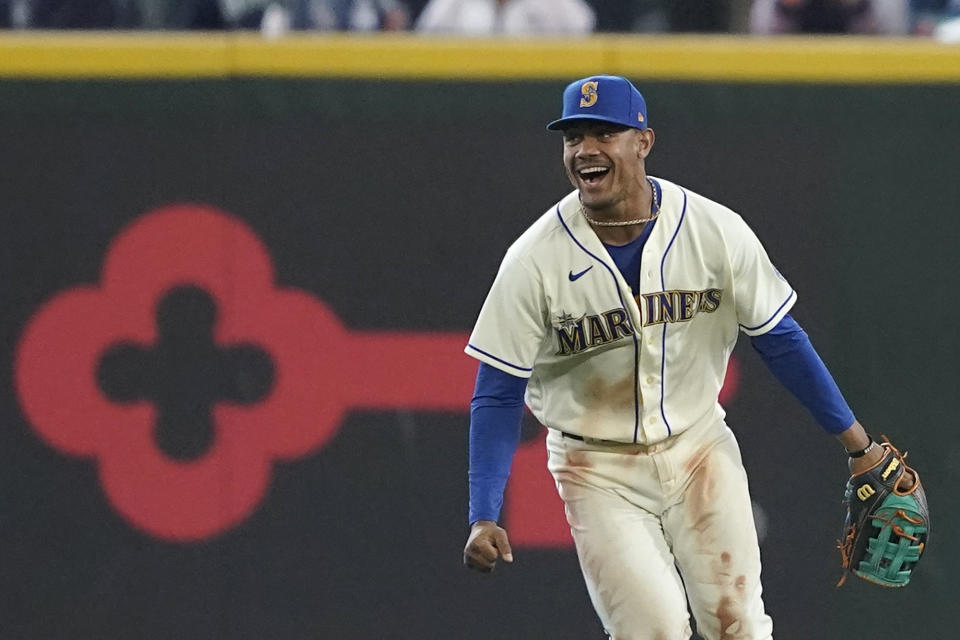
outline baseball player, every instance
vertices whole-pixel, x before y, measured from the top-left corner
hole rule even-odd
[[[760,556],[746,477],[737,443],[717,399],[738,333],[745,333],[775,375],[849,451],[852,472],[868,469],[881,459],[882,451],[857,421],[804,332],[788,313],[798,297],[742,218],[729,209],[666,179],[646,175],[645,160],[655,144],[643,96],[626,78],[601,75],[575,81],[564,90],[562,117],[547,126],[563,135],[563,163],[574,190],[534,222],[507,251],[465,350],[480,361],[471,409],[469,534],[463,561],[473,569],[489,573],[499,558],[514,561],[506,531],[497,524],[510,464],[519,441],[524,402],[547,429],[548,466],[562,498],[590,598],[606,630],[613,639],[688,639],[691,634],[687,602],[703,638],[770,639],[773,625],[761,599]]]

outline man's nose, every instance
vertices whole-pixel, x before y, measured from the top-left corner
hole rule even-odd
[[[579,156],[593,156],[599,153],[598,142],[596,138],[589,136],[584,136],[581,141],[577,154]]]

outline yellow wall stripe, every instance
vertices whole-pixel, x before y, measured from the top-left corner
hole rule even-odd
[[[338,77],[453,80],[566,79],[600,72],[622,74],[633,78],[749,82],[904,83],[960,83],[960,47],[943,46],[929,40],[856,37],[793,37],[765,38],[742,36],[597,36],[581,39],[485,40],[418,37],[412,34],[382,35],[296,35],[268,41],[255,34],[0,32],[0,78],[117,78]]]

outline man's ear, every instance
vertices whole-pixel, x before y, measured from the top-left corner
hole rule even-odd
[[[644,158],[648,155],[652,148],[655,140],[655,135],[653,130],[648,128],[643,130],[638,130],[638,139],[637,137],[638,145],[637,152],[639,158]]]

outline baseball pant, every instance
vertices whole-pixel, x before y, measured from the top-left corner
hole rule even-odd
[[[687,601],[696,619],[699,634],[707,640],[772,640],[772,621],[765,613],[761,595],[759,549],[746,476],[736,439],[722,420],[711,419],[655,445],[618,444],[605,441],[577,441],[551,429],[547,437],[548,465],[563,501],[590,598],[608,634],[615,640],[688,640],[691,635]]]

